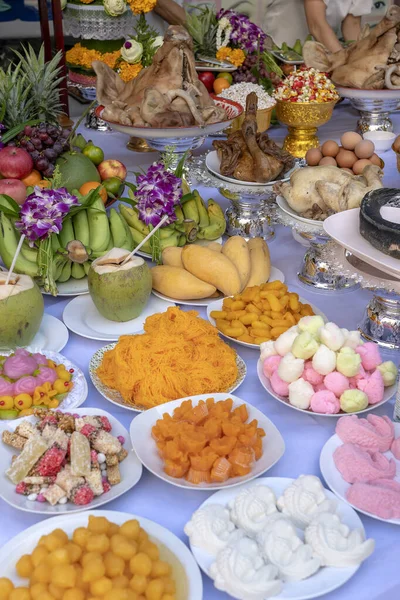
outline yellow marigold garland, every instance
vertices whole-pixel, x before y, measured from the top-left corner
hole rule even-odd
[[[119,50],[107,53],[101,53],[94,49],[88,49],[84,47],[79,43],[77,43],[71,49],[66,52],[66,59],[67,63],[89,69],[91,69],[93,61],[98,60],[106,64],[111,68],[114,69],[117,61],[121,55]]]
[[[119,75],[124,82],[128,82],[133,79],[136,78],[139,73],[143,68],[141,63],[131,64],[124,61],[119,64],[118,71]]]
[[[80,0],[81,3],[85,4],[89,4],[93,2],[95,0]]]
[[[133,13],[138,14],[151,12],[155,7],[157,3],[157,0],[128,0],[128,3]]]
[[[233,49],[229,47],[222,47],[217,51],[216,56],[217,59],[223,61],[227,61],[231,62],[234,66],[239,67],[244,63],[246,56],[244,52],[240,49]]]

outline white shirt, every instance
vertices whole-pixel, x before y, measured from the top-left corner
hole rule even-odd
[[[373,6],[373,0],[324,0],[326,7],[326,19],[330,26],[335,30],[340,30],[342,22],[346,16],[350,14],[356,17],[370,14]]]

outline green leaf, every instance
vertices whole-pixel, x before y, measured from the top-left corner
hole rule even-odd
[[[15,218],[19,218],[20,206],[9,196],[3,193],[0,197],[0,211],[9,216]]]
[[[33,119],[20,124],[7,131],[2,137],[2,142],[6,144],[10,141],[20,133],[22,132],[25,127],[25,126],[30,125],[32,126],[40,123],[40,119]]]

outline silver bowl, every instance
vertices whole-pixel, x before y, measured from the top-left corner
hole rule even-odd
[[[372,90],[349,88],[337,86],[337,90],[341,97],[349,99],[353,107],[360,112],[360,118],[358,122],[358,129],[362,134],[368,131],[393,131],[393,124],[390,118],[390,113],[394,112],[398,107],[400,102],[400,89],[396,90],[385,89],[379,90]]]

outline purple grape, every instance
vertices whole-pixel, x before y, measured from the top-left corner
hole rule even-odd
[[[24,133],[26,136],[30,136],[32,134],[32,130],[33,131],[31,126],[28,125],[24,127]]]
[[[35,148],[39,150],[43,149],[42,148],[42,144],[40,139],[36,138],[31,138],[31,141]]]
[[[55,166],[54,165],[50,163],[46,170],[43,171],[43,175],[46,177],[50,177],[53,175],[55,168]]]
[[[56,142],[55,142],[53,146],[53,150],[59,155],[63,152],[63,148],[62,144],[58,141]]]
[[[48,148],[43,151],[43,155],[48,159],[51,161],[55,160],[57,158],[57,154],[54,150],[53,148]]]
[[[35,148],[31,141],[28,141],[26,146],[26,150],[31,153],[31,152],[35,151]]]
[[[40,171],[44,171],[43,172],[48,168],[49,164],[49,163],[48,159],[44,157],[40,157],[35,163],[36,168]]]
[[[54,142],[52,138],[48,136],[46,140],[43,141],[44,145],[47,146],[53,146]]]
[[[20,146],[24,147],[26,148],[28,143],[27,139],[23,138],[20,141]]]
[[[40,158],[41,154],[36,150],[32,150],[34,151],[30,152],[31,157],[34,162]]]

